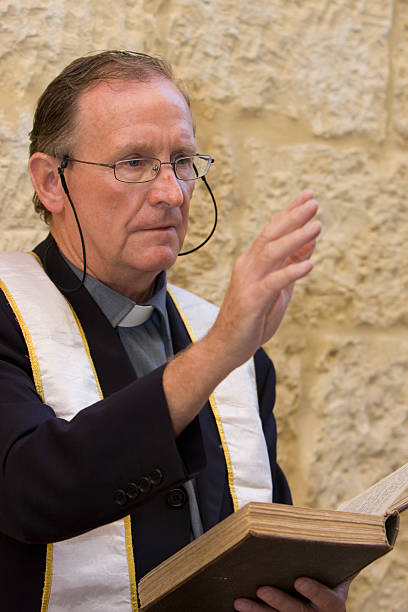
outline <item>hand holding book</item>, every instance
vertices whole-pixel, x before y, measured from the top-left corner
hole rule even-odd
[[[274,611],[279,612],[345,612],[346,601],[352,578],[342,583],[333,589],[331,589],[313,580],[306,578],[298,578],[294,584],[295,589],[312,605],[301,602],[288,594],[273,587],[260,587],[255,594],[262,603],[258,603],[244,598],[237,599],[234,603],[234,608],[239,612],[266,612],[265,604]]]

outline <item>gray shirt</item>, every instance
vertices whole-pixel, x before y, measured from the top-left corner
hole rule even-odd
[[[173,354],[173,348],[170,333],[169,321],[166,306],[166,274],[163,272],[157,277],[155,291],[151,298],[141,305],[146,306],[153,306],[152,315],[142,324],[131,326],[124,326],[120,324],[136,305],[134,301],[118,293],[88,274],[85,279],[85,286],[95,301],[113,326],[118,329],[119,336],[138,377],[145,375],[166,362]]]

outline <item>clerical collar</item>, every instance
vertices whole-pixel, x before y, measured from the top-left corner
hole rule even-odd
[[[135,303],[132,307],[130,311],[116,324],[120,327],[132,327],[137,326],[142,324],[150,318],[152,314],[154,309],[154,305],[143,305]]]
[[[145,302],[138,304],[129,298],[120,294],[91,275],[87,274],[85,280],[84,285],[107,318],[113,327],[131,327],[143,324],[149,319],[155,308],[161,313],[165,320],[167,319],[166,302],[166,274],[163,270],[156,278],[156,282],[153,295]],[[78,278],[82,278],[83,271],[78,268],[61,253],[61,255]]]

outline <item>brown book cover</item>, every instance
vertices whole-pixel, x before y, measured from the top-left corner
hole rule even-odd
[[[333,587],[350,577],[393,548],[398,532],[399,512],[407,507],[408,497],[394,503],[408,483],[408,464],[407,464],[337,510],[325,510],[252,502],[230,516],[148,573],[138,584],[142,612],[207,612],[212,609],[221,612],[231,612],[234,599],[241,596],[255,599],[258,586],[272,585],[299,596],[293,589],[293,581],[300,576],[307,576]],[[386,498],[389,510],[384,510]],[[364,508],[364,514],[355,508]]]

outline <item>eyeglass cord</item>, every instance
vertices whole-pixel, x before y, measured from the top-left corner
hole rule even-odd
[[[71,288],[64,287],[56,283],[54,283],[59,290],[65,293],[72,293],[78,291],[83,287],[86,276],[86,252],[84,239],[82,230],[75,207],[70,196],[67,184],[65,179],[64,172],[69,160],[67,155],[64,155],[61,165],[58,169],[58,173],[61,181],[62,186],[67,197],[73,212],[80,236],[83,260],[83,273],[79,284]],[[55,244],[58,250],[58,246],[54,238],[51,233],[52,241],[48,246],[43,258],[44,268],[47,273],[47,260],[48,252],[52,244]]]
[[[193,253],[198,250],[206,244],[211,238],[215,231],[217,225],[218,215],[218,211],[216,202],[212,191],[207,181],[205,176],[201,177],[201,179],[204,183],[211,197],[214,208],[214,221],[213,226],[208,236],[196,247],[184,252],[179,253],[178,256],[182,256]]]

